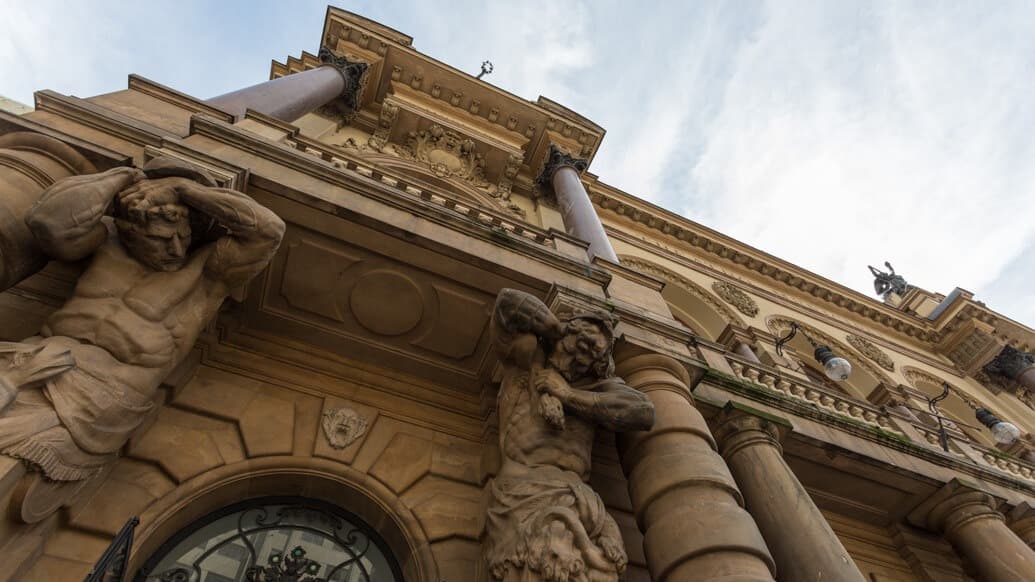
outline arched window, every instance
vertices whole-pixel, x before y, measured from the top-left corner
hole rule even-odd
[[[368,526],[357,518],[335,506],[312,499],[279,497],[250,500],[224,508],[193,523],[166,542],[144,565],[135,578],[135,582],[256,582],[288,580],[303,582],[402,582],[401,570],[384,541]]]

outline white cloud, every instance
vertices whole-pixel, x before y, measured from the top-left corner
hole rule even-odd
[[[497,66],[488,81],[531,100],[543,94],[597,121],[609,131],[592,170],[604,180],[869,295],[872,287],[866,265],[890,260],[913,284],[944,293],[959,285],[990,299],[989,305],[1032,326],[1035,246],[1035,154],[1035,110],[1029,103],[1035,88],[1035,9],[1029,3],[911,4],[896,2],[726,2],[658,3],[637,12],[614,1],[417,2],[378,0],[358,2],[346,8],[415,36],[415,48],[464,71],[476,74],[483,59]],[[326,2],[269,3],[141,2],[68,3],[55,0],[7,1],[0,24],[0,93],[30,104],[32,91],[44,88],[85,96],[121,89],[131,71],[203,98],[257,82],[267,75],[269,60],[316,50]]]
[[[1032,20],[1029,7],[990,14],[976,4],[972,13],[942,10],[941,6],[906,11],[897,4],[856,10],[838,2],[797,8],[783,2],[774,4],[733,68],[721,110],[708,130],[702,156],[683,176],[706,203],[681,208],[690,216],[763,249],[868,293],[871,279],[864,265],[890,260],[913,284],[945,293],[957,285],[978,292],[993,283],[1035,232],[1035,178],[1030,135],[1035,119],[1028,105],[1033,88],[1035,41],[1021,33]]]

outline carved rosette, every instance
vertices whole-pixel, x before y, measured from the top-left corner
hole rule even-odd
[[[404,146],[396,149],[401,156],[427,164],[433,173],[440,177],[455,177],[463,179],[479,187],[488,187],[484,172],[484,156],[476,151],[475,141],[435,124],[425,130],[410,133]]]
[[[845,337],[849,344],[859,351],[863,355],[872,360],[883,369],[892,372],[895,370],[895,365],[889,356],[870,341],[860,336],[853,334],[849,334]]]
[[[740,312],[750,317],[756,316],[760,309],[753,299],[737,287],[729,283],[718,281],[712,284],[713,291],[726,302],[734,306]]]
[[[345,117],[345,121],[350,121],[360,109],[362,95],[365,87],[365,73],[369,66],[366,62],[352,61],[345,57],[334,54],[328,47],[322,47],[319,51],[318,56],[323,65],[333,67],[341,73],[345,83],[345,88],[339,101],[341,111]]]

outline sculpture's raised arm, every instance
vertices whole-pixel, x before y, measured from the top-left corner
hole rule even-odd
[[[152,192],[172,188],[179,202],[212,219],[228,232],[214,243],[215,247],[206,264],[206,272],[215,279],[223,281],[230,287],[246,282],[267,264],[278,247],[285,230],[285,225],[278,216],[249,197],[233,190],[208,186],[183,177],[170,177],[138,183],[119,195],[122,201],[149,197]]]
[[[103,173],[67,178],[58,182],[43,192],[40,199],[26,214],[26,223],[46,254],[61,260],[79,260],[89,255],[108,238],[108,229],[101,220],[109,211],[117,194],[145,177],[142,171],[134,168],[118,167]]]
[[[503,360],[517,363],[524,367],[528,367],[540,341],[553,341],[563,333],[563,324],[539,299],[527,293],[512,289],[504,289],[498,294],[492,317],[492,329],[497,352]]]

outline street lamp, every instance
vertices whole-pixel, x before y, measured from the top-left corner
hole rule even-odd
[[[1001,444],[1009,445],[1015,442],[1021,435],[1019,428],[1012,424],[1001,420],[990,411],[984,408],[975,408],[976,419],[989,428],[995,441]]]
[[[776,341],[776,350],[779,355],[783,356],[782,347],[788,342],[800,331],[814,348],[814,357],[823,367],[825,375],[835,381],[842,381],[847,380],[851,372],[851,364],[845,359],[836,355],[828,346],[819,344],[811,337],[796,322],[791,322],[788,334]]]
[[[1021,435],[1020,429],[1011,423],[1003,421],[990,411],[977,405],[968,398],[957,392],[957,394],[975,413],[976,419],[989,428],[995,441],[1001,444],[1008,445],[1014,443]],[[942,382],[943,392],[934,398],[925,396],[932,415],[937,419],[939,426],[939,439],[943,449],[948,452],[948,439],[943,423],[943,417],[939,414],[937,406],[939,402],[947,397],[951,388],[950,384]]]

